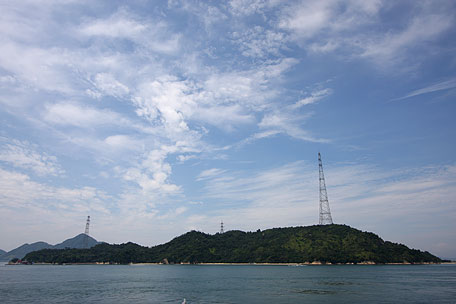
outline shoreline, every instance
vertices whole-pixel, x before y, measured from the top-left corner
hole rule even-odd
[[[335,266],[352,265],[354,266],[359,265],[363,266],[370,265],[376,266],[387,265],[450,265],[456,265],[456,261],[449,262],[435,263],[431,262],[419,263],[375,263],[371,261],[365,261],[367,262],[353,263],[329,263],[315,262],[293,263],[203,263],[205,262],[197,263],[176,263],[172,264],[156,263],[130,263],[126,264],[114,263],[92,262],[86,263],[64,263],[60,264],[52,263],[34,263],[31,265],[46,265],[55,266],[78,265],[125,265],[136,266],[159,265],[168,265],[173,266],[186,265],[219,266]],[[5,265],[22,265],[20,264],[10,264],[6,263]]]

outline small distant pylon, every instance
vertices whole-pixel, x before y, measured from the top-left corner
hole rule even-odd
[[[87,218],[85,230],[85,234],[88,235],[89,235],[89,230],[90,220],[90,216],[87,217]]]
[[[89,229],[90,221],[90,216],[88,216],[87,219],[85,229],[83,245],[83,248],[88,248]]]
[[[220,234],[223,234],[224,232],[224,224],[222,219],[220,229]]]
[[[325,182],[325,178],[324,178],[322,162],[320,153],[318,153],[319,169],[319,183],[320,193],[319,216],[319,224],[322,225],[328,225],[333,224],[332,218],[330,210],[327,192]]]

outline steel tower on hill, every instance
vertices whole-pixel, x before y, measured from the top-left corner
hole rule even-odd
[[[90,216],[87,217],[87,218],[84,236],[83,247],[84,248],[88,248],[88,242],[89,230],[90,220]]]
[[[222,219],[220,229],[220,234],[223,234],[224,232],[224,224]]]
[[[330,210],[327,192],[326,188],[322,162],[320,153],[318,153],[319,171],[319,185],[320,193],[319,216],[319,224],[322,225],[328,225],[333,224],[332,218]]]

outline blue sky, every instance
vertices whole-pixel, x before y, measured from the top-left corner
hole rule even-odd
[[[191,229],[215,233],[223,219],[226,229],[256,230],[282,226],[312,225],[318,223],[318,151],[322,154],[333,221],[374,232],[387,239],[442,256],[456,258],[456,161],[455,157],[456,103],[456,6],[454,1],[338,1],[247,1],[51,1],[1,1],[0,38],[0,248],[8,250],[40,239],[53,244],[84,231],[86,215],[92,217],[91,236],[112,243],[131,241],[148,246],[164,242]]]

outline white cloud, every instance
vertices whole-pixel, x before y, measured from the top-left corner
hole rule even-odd
[[[205,107],[200,108],[193,114],[191,118],[197,121],[207,123],[211,125],[227,131],[232,131],[238,127],[255,122],[255,117],[251,114],[247,112],[244,108],[239,105],[224,106],[222,104],[221,106]]]
[[[177,194],[181,191],[180,187],[168,181],[172,171],[171,165],[166,160],[169,153],[175,153],[179,149],[174,146],[163,146],[159,149],[156,149],[149,152],[147,154],[140,164],[136,167],[129,168],[123,175],[124,180],[135,183],[140,188],[142,195],[149,196],[153,198],[157,198],[169,195]]]
[[[313,43],[312,42],[309,46],[309,50],[315,53],[330,53],[343,46],[342,41],[338,41],[341,39],[333,39],[329,41],[328,41]]]
[[[45,107],[44,120],[50,123],[58,125],[64,125],[76,126],[82,128],[87,128],[95,126],[108,125],[128,125],[128,121],[119,114],[106,109],[102,110],[92,107],[83,105],[73,102],[61,102],[53,104],[49,104]]]
[[[271,30],[267,30],[259,26],[254,27],[240,32],[235,32],[232,34],[233,38],[237,44],[238,44],[243,55],[249,57],[267,58],[270,54],[274,55],[279,56],[279,51],[284,48],[288,40],[287,36],[284,33]]]
[[[94,83],[97,88],[100,92],[102,92],[107,95],[110,95],[116,97],[122,97],[126,95],[130,92],[129,88],[115,79],[113,75],[106,73],[99,73],[95,75]]]
[[[140,93],[141,97],[134,100],[138,108],[137,113],[141,116],[143,116],[152,121],[157,120],[161,120],[165,127],[170,131],[178,133],[185,132],[189,130],[185,119],[193,114],[196,104],[193,95],[193,83],[185,81],[180,81],[172,77],[153,81],[142,86]]]
[[[267,85],[280,80],[281,74],[295,64],[296,60],[287,58],[261,66],[257,69],[236,72],[216,73],[211,73],[207,78],[191,80],[181,80],[171,76],[163,76],[152,81],[141,84],[136,95],[132,100],[137,109],[137,115],[146,118],[153,123],[163,125],[168,137],[174,140],[182,140],[182,137],[193,138],[193,142],[202,135],[189,127],[189,122],[193,121],[204,124],[208,124],[229,131],[236,129],[237,125],[253,123],[255,119],[253,113],[265,110],[265,103],[278,94]]]
[[[270,130],[266,131],[260,132],[254,134],[251,139],[251,140],[258,139],[266,138],[272,136],[276,135],[280,133],[280,131],[276,130]]]
[[[141,141],[126,135],[113,135],[105,138],[104,142],[108,145],[113,148],[117,148],[131,150],[138,150],[140,151],[144,149],[144,143]]]
[[[216,7],[208,5],[205,13],[203,16],[204,21],[206,29],[207,29],[213,24],[219,23],[224,21],[228,19],[228,18],[221,10]]]
[[[312,180],[309,175],[301,176],[299,172],[309,172],[306,170],[302,171],[302,162],[286,164],[285,166],[251,174],[244,176],[239,176],[240,172],[228,174],[221,178],[211,179],[207,179],[207,189],[208,197],[223,198],[231,200],[248,200],[264,206],[278,202],[287,202],[292,203],[300,200],[298,195],[294,193],[287,199],[282,198],[287,197],[292,193],[284,189],[293,189],[301,193]]]
[[[124,9],[112,15],[106,19],[99,19],[87,24],[81,28],[81,32],[86,35],[91,36],[105,36],[117,38],[133,38],[144,33],[147,28],[145,24],[132,19]]]
[[[277,107],[268,112],[265,111],[262,119],[258,124],[260,131],[250,136],[241,142],[240,146],[251,142],[255,140],[270,137],[281,133],[300,140],[314,142],[328,142],[328,140],[314,137],[312,134],[303,128],[304,122],[312,115],[311,111],[305,114],[300,114],[296,111],[305,105],[306,105],[315,103],[328,96],[333,92],[330,88],[320,88],[311,92],[310,96],[306,97],[291,105],[277,105]]]
[[[289,58],[282,58],[278,60],[262,64],[252,69],[233,72],[218,73],[214,73],[205,80],[203,87],[206,92],[206,96],[203,95],[205,102],[211,102],[215,100],[220,104],[233,103],[240,105],[250,112],[257,112],[265,110],[269,103],[278,93],[275,88],[275,84],[279,83],[284,73],[298,63],[297,59]]]
[[[5,41],[0,46],[0,66],[14,75],[17,80],[42,90],[59,92],[73,95],[75,91],[72,85],[73,81],[67,72],[72,61],[64,49],[56,48],[45,49],[38,47],[24,47],[24,45],[10,41]]]
[[[454,18],[443,9],[438,8],[429,2],[421,2],[410,6],[408,14],[403,14],[402,19],[398,22],[394,20],[383,20],[385,14],[389,14],[395,9],[395,5],[379,0],[365,1],[353,0],[349,1],[333,0],[313,1],[300,1],[289,5],[282,9],[278,24],[279,29],[288,31],[293,39],[304,49],[317,53],[338,52],[338,56],[344,56],[350,58],[366,58],[383,68],[390,68],[412,64],[407,55],[423,45],[429,49],[429,42],[437,39],[454,24]],[[380,23],[388,27],[381,31],[377,30]],[[450,10],[451,5],[444,1],[442,5]]]
[[[198,156],[194,155],[178,155],[177,158],[180,162],[184,162],[191,159],[194,159]]]
[[[229,3],[229,8],[232,14],[240,16],[248,16],[256,13],[260,14],[263,13],[264,9],[272,7],[278,4],[281,1],[273,0],[230,0]]]
[[[422,43],[426,42],[427,43],[431,40],[436,39],[438,35],[451,27],[452,21],[447,15],[424,15],[415,17],[404,30],[394,33],[388,33],[379,37],[378,36],[373,39],[367,38],[357,45],[363,50],[360,55],[363,57],[367,57],[384,64],[388,61],[396,62],[397,56],[402,54],[406,51],[418,46]]]
[[[99,36],[116,39],[127,39],[143,47],[148,51],[150,50],[156,52],[166,54],[175,54],[179,49],[179,43],[180,35],[170,32],[166,23],[162,21],[151,23],[146,20],[141,20],[136,16],[124,9],[117,10],[117,12],[105,19],[97,19],[82,26],[79,32],[83,35],[90,36]]]
[[[445,81],[434,84],[420,89],[415,90],[402,97],[394,99],[392,100],[400,100],[420,95],[434,92],[456,88],[456,79],[451,79],[446,81]]]
[[[36,174],[42,176],[50,175],[53,176],[61,175],[64,173],[57,161],[57,158],[46,153],[41,153],[36,150],[38,148],[27,142],[15,140],[10,141],[6,139],[2,139],[1,142],[3,142],[0,147],[0,161],[8,163],[15,167],[24,169],[31,170]]]
[[[280,21],[279,27],[289,30],[306,39],[315,35],[321,31],[321,30],[330,26],[335,7],[336,1],[302,1],[297,5],[293,5],[288,8]]]
[[[180,81],[172,77],[167,77],[142,84],[139,89],[138,95],[132,100],[137,108],[136,112],[138,115],[147,119],[154,124],[162,124],[168,136],[176,140],[184,134],[191,133],[185,120],[186,116],[191,115],[195,107],[195,102],[192,98],[191,94],[192,87],[187,81]]]
[[[10,75],[3,75],[5,76],[0,76],[0,84],[3,85],[10,85],[15,84],[17,80],[16,79],[16,78]]]
[[[157,219],[163,220],[164,219],[173,219],[182,214],[186,212],[189,209],[186,207],[182,206],[175,209],[173,209],[162,215],[158,216],[157,215]]]
[[[274,131],[286,134],[294,138],[306,141],[315,142],[328,142],[324,139],[319,139],[312,136],[309,132],[305,130],[300,126],[307,117],[295,115],[291,113],[282,113],[277,111],[269,114],[266,114],[258,125],[262,129],[266,129],[269,133],[265,134],[274,134]]]
[[[293,109],[296,109],[302,107],[302,106],[315,103],[328,96],[332,93],[332,89],[326,88],[324,89],[318,90],[311,93],[310,96],[304,98],[300,100],[290,107]]]
[[[383,5],[383,1],[379,0],[366,1],[352,0],[348,1],[334,0],[325,0],[323,1],[312,0],[308,1],[299,1],[286,7],[282,12],[279,22],[279,27],[291,31],[296,37],[296,39],[302,39],[307,40],[313,38],[318,35],[322,35],[323,39],[335,35],[340,35],[358,28],[364,26],[368,25],[375,21],[379,12]]]
[[[196,2],[191,3],[187,1],[168,1],[168,5],[174,9],[179,9],[184,10],[193,14],[200,18],[204,24],[205,30],[209,33],[211,33],[213,26],[225,22],[229,17],[219,8],[215,6],[210,5],[209,2],[204,1]]]
[[[256,77],[258,76],[247,72],[236,72],[232,73],[221,73],[210,76],[205,82],[205,87],[208,92],[210,92],[213,97],[225,102],[237,102],[241,103],[244,102],[259,103],[263,96],[261,86],[263,81],[267,80],[262,77],[258,78]]]
[[[33,181],[28,175],[6,170],[0,168],[0,200],[2,208],[18,210],[30,208],[42,208],[48,210],[53,210],[54,208],[71,211],[77,213],[86,213],[91,210],[102,212],[109,213],[103,203],[109,197],[103,192],[91,187],[74,188],[56,187],[46,185],[46,184]]]
[[[205,180],[209,178],[212,178],[219,175],[227,171],[222,169],[217,168],[213,168],[211,169],[203,170],[197,177],[197,181],[200,181]]]

